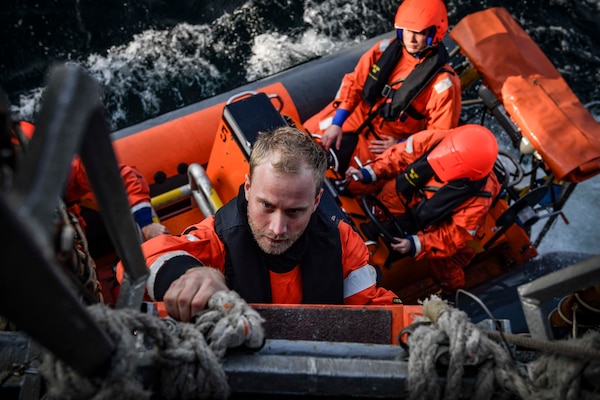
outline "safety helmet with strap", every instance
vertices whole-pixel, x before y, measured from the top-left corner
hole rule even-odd
[[[445,137],[427,157],[428,162],[439,179],[445,182],[461,179],[473,181],[484,178],[492,171],[498,155],[498,145],[495,136],[486,128],[480,125],[472,124],[466,124],[449,131]]]
[[[398,37],[401,41],[404,29],[415,32],[422,32],[429,28],[427,42],[427,46],[435,46],[439,44],[447,33],[448,25],[448,20],[446,7],[443,0],[404,0],[398,8],[395,18],[395,28],[398,34]]]

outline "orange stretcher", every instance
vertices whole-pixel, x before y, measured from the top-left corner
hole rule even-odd
[[[581,103],[552,63],[535,43],[513,18],[505,8],[497,7],[474,13],[462,19],[450,33],[450,37],[459,45],[461,50],[481,76],[483,82],[503,104],[513,121],[520,129],[523,136],[529,141],[558,180],[581,182],[600,173],[600,125]]]

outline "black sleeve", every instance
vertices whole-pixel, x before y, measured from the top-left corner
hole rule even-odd
[[[165,293],[173,281],[177,279],[188,270],[199,266],[203,266],[202,262],[194,257],[187,255],[180,255],[170,259],[163,264],[157,274],[154,284],[154,296],[157,301],[162,301]]]

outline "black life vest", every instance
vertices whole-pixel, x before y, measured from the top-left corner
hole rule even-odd
[[[430,226],[447,220],[454,212],[456,208],[474,196],[485,197],[491,197],[492,193],[482,190],[487,181],[487,177],[476,181],[462,180],[449,181],[440,187],[428,187],[424,185],[434,176],[434,172],[427,160],[427,156],[433,149],[433,147],[406,168],[405,173],[398,175],[396,179],[396,190],[400,197],[405,199],[407,205],[416,193],[422,194],[422,199],[416,207],[408,208],[405,214],[397,218],[400,225],[407,234],[415,234]],[[426,191],[434,191],[433,196],[429,199],[422,193]]]
[[[448,62],[450,58],[445,46],[441,45],[434,47],[426,58],[412,70],[398,89],[392,89],[392,85],[399,83],[397,82],[388,84],[389,77],[402,56],[403,45],[397,39],[392,41],[388,47],[372,67],[363,87],[363,98],[368,105],[373,106],[382,96],[390,99],[372,113],[380,115],[387,121],[396,121],[403,112],[418,120],[425,118],[424,114],[410,105],[413,101],[436,75],[443,70],[451,73],[455,72],[443,68]]]
[[[426,182],[427,182],[434,176],[434,172],[427,160],[427,157],[434,148],[438,145],[440,141],[438,141],[420,157],[408,166],[404,171],[396,177],[396,192],[402,195],[403,198],[406,199],[407,203],[413,198],[414,194],[421,190]]]
[[[237,198],[220,208],[215,215],[215,230],[225,247],[226,254],[225,267],[225,275],[228,287],[237,292],[248,302],[259,303],[272,303],[269,270],[281,273],[291,271],[296,265],[300,265],[303,285],[302,302],[306,304],[343,304],[343,283],[342,248],[337,225],[326,218],[318,208],[312,216],[308,226],[303,234],[293,246],[281,255],[269,255],[262,251],[254,239],[247,220],[247,202],[241,187]]]

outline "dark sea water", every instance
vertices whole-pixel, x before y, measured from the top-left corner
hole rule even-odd
[[[280,0],[224,1],[140,0],[135,2],[74,0],[36,1],[4,0],[0,13],[0,27],[3,39],[0,54],[0,83],[9,94],[15,113],[22,119],[34,121],[49,69],[55,63],[72,62],[83,66],[99,80],[104,89],[104,104],[111,129],[116,130],[285,69],[312,58],[327,54],[391,30],[398,1],[382,0]],[[509,1],[471,0],[451,0],[447,2],[451,29],[465,14],[493,6],[505,6],[558,68],[583,104],[600,121],[600,0],[513,0]],[[579,185],[565,209],[570,225],[560,221],[542,243],[540,250],[569,250],[600,254],[600,178],[596,177]]]

